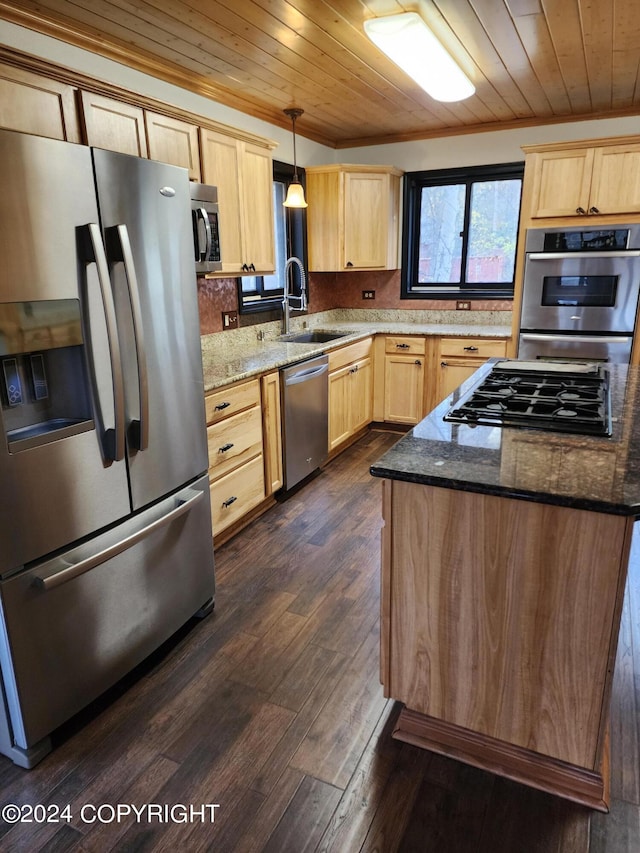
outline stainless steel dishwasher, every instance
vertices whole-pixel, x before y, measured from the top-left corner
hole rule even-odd
[[[328,458],[328,356],[322,355],[281,370],[281,388],[283,416],[284,485],[285,491],[290,489],[315,470]]]

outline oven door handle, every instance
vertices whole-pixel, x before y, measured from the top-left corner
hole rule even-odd
[[[626,250],[622,251],[600,252],[579,252],[557,253],[550,252],[534,253],[527,254],[527,259],[532,261],[537,260],[554,260],[577,259],[596,259],[619,258],[635,258],[640,257],[640,250]]]
[[[520,333],[520,340],[539,341],[573,341],[581,343],[596,343],[627,344],[631,342],[632,338],[628,336],[584,335],[541,334],[529,333]]]

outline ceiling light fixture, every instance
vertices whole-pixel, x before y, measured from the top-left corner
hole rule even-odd
[[[417,13],[411,12],[366,20],[363,27],[369,39],[428,93],[434,99],[446,102],[458,101],[470,97],[476,89]]]
[[[302,115],[304,110],[297,108],[284,109],[284,114],[291,118],[292,122],[293,141],[294,172],[292,181],[289,185],[286,198],[282,205],[291,208],[307,208],[307,203],[304,196],[304,190],[298,178],[296,158],[296,147],[295,124],[296,119]]]

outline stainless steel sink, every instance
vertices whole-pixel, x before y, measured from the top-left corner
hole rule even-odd
[[[287,343],[325,343],[345,336],[352,333],[348,332],[328,332],[317,330],[311,330],[309,331],[281,336],[280,340]]]

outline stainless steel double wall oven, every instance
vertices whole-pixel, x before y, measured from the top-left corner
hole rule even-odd
[[[614,225],[609,228],[596,227],[528,229],[526,237],[526,254],[518,356],[525,359],[591,360],[618,363],[629,363],[640,292],[640,225]]]

